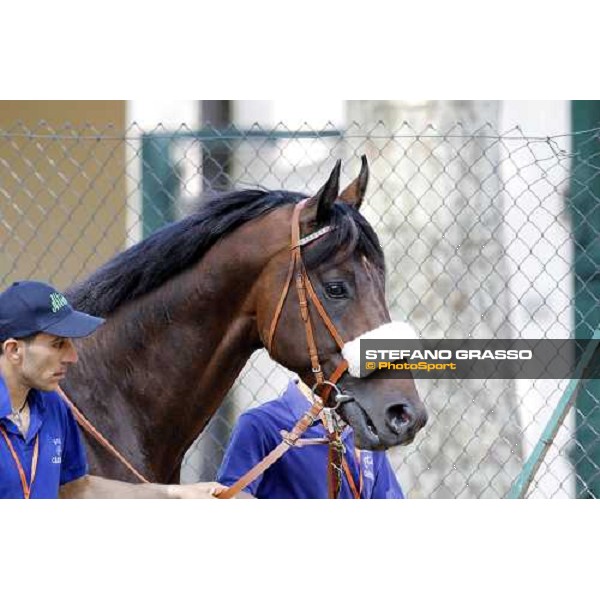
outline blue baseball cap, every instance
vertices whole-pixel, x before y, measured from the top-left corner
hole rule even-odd
[[[62,337],[73,338],[84,337],[94,332],[105,320],[74,310],[62,294],[46,283],[35,281],[21,281],[14,283],[0,294],[0,341],[12,338],[26,337],[38,333],[47,333]]]

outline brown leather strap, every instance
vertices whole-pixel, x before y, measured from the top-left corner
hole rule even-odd
[[[330,376],[328,380],[331,383],[336,384],[348,368],[348,362],[344,359],[338,364],[336,368]],[[330,394],[332,389],[332,386],[326,386],[322,393],[320,394],[326,406]]]
[[[306,292],[306,276],[302,263],[299,272],[296,278],[296,284],[299,302],[301,316],[305,326],[306,339],[311,363],[312,371],[315,377],[316,383],[321,384],[324,382],[324,375],[320,364],[317,347],[314,336]]]
[[[302,263],[300,247],[300,214],[308,199],[305,199],[295,205],[292,215],[291,234],[291,241],[290,245],[291,251],[291,256],[285,283],[273,316],[271,323],[266,346],[267,351],[271,354],[274,337],[282,310],[289,291],[290,285],[297,265]]]
[[[300,242],[300,215],[302,210],[306,205],[310,199],[306,198],[295,205],[294,210],[292,215],[291,234],[291,247],[293,250],[297,248]]]
[[[230,499],[246,487],[261,475],[275,462],[293,446],[297,443],[300,437],[313,422],[317,418],[323,407],[322,403],[319,401],[314,403],[311,407],[301,418],[296,424],[290,433],[285,436],[283,441],[256,465],[252,468],[230,487],[221,492],[217,492],[216,496],[221,499]]]
[[[273,464],[278,460],[286,453],[290,446],[284,440],[272,451],[230,487],[220,492],[215,492],[215,496],[220,499],[231,499],[260,476]]]
[[[71,409],[76,419],[82,428],[86,431],[102,446],[112,454],[142,483],[150,483],[147,479],[136,470],[122,455],[91,423],[81,412],[68,397],[64,391],[59,387],[57,391],[65,402]]]
[[[354,498],[360,499],[363,486],[363,481],[361,464],[360,459],[360,453],[355,447],[354,450],[359,476],[358,489],[351,472],[343,448],[340,448],[341,456],[337,456],[332,446],[332,441],[335,442],[337,438],[328,431],[329,425],[324,416],[324,411],[321,411],[321,418],[327,437],[319,439],[319,443],[324,444],[325,443],[329,444],[328,455],[328,494],[330,498],[337,498],[341,489],[341,467],[345,474]],[[313,395],[310,389],[300,380],[297,386],[310,403],[313,401]],[[339,365],[334,373],[339,372],[346,370],[339,367],[344,365]],[[338,432],[337,440],[342,444],[341,437]],[[334,465],[337,471],[333,471]],[[332,389],[327,385],[328,390]]]
[[[360,499],[361,497],[363,486],[363,475],[361,466],[361,462],[360,451],[355,448],[355,459],[356,459],[359,476],[358,489],[356,485],[345,456],[344,456],[342,464],[347,479],[352,492],[355,499]]]
[[[328,432],[329,443],[328,446],[328,497],[331,499],[337,499],[340,493],[342,484],[342,465],[344,457],[344,448],[339,431],[337,430],[331,433]]]
[[[340,349],[343,347],[344,343],[335,326],[327,314],[311,283],[310,279],[307,274],[305,284],[307,292],[326,327],[336,342]]]
[[[271,355],[274,336],[283,307],[288,294],[290,285],[292,280],[296,265],[297,253],[293,252],[289,265],[288,271],[283,289],[272,320],[266,346],[267,350]]]

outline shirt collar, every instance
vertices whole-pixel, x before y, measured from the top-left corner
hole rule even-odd
[[[12,406],[10,402],[10,398],[6,384],[2,376],[0,374],[0,419],[6,417],[12,413]]]
[[[8,390],[6,383],[1,374],[0,376],[0,419],[4,418],[12,413],[12,407]],[[42,393],[36,389],[31,389],[28,394],[27,399],[31,410],[35,404],[36,408],[41,410],[43,406],[42,397]]]

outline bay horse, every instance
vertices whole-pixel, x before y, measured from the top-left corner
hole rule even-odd
[[[94,335],[77,341],[79,359],[63,382],[63,390],[95,427],[151,482],[178,483],[182,457],[216,411],[253,351],[265,346],[274,360],[297,374],[309,387],[315,383],[314,364],[307,353],[306,334],[297,297],[292,290],[281,295],[290,278],[290,222],[297,212],[305,271],[326,313],[344,341],[356,340],[367,332],[391,326],[385,295],[384,255],[375,232],[359,211],[368,182],[368,164],[363,156],[360,175],[339,194],[340,160],[319,192],[306,201],[306,195],[285,191],[246,190],[225,193],[205,202],[194,214],[163,228],[118,255],[84,281],[65,292],[75,308],[107,319]],[[347,400],[337,408],[342,418],[353,427],[358,448],[377,450],[411,442],[428,417],[412,378],[389,380],[378,371],[363,379],[353,369],[344,373],[338,383]],[[312,303],[307,310],[314,325],[314,341],[325,378],[343,361],[340,349]],[[86,434],[90,473],[133,482],[132,474],[97,442]],[[276,312],[276,329],[269,332]],[[294,210],[305,199],[302,212]]]

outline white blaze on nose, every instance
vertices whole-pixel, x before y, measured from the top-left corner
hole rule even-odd
[[[349,365],[348,370],[351,376],[359,378],[361,376],[360,363],[360,340],[371,339],[420,339],[413,327],[406,322],[394,321],[383,325],[373,330],[367,332],[349,342],[345,343],[342,349],[342,355]]]

